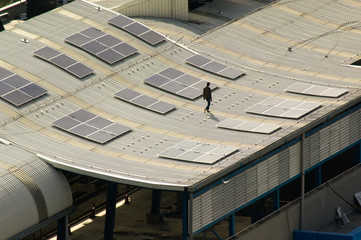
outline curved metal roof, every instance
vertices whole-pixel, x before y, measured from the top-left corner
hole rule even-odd
[[[359,17],[361,10],[359,2],[339,0],[331,4],[326,0],[314,4],[310,1],[280,1],[248,16],[231,22],[201,36],[190,35],[190,31],[181,31],[182,27],[158,21],[148,21],[149,25],[168,37],[167,41],[153,47],[125,32],[108,24],[108,20],[118,14],[104,9],[100,10],[86,1],[76,1],[15,26],[11,29],[0,33],[0,66],[12,71],[34,82],[48,90],[48,94],[21,107],[15,107],[4,101],[0,100],[0,112],[1,138],[27,149],[35,155],[58,168],[117,182],[151,188],[177,190],[202,187],[292,139],[295,131],[303,131],[317,125],[325,119],[342,111],[360,100],[360,68],[348,66],[357,56],[361,49],[358,43],[360,38],[359,22],[354,20]],[[109,120],[131,127],[132,131],[104,144],[95,143],[51,126],[53,122],[82,108]],[[170,67],[219,86],[213,93],[212,115],[202,113],[206,103],[200,98],[189,100],[143,83],[145,79]],[[109,65],[84,51],[65,42],[65,38],[91,26],[97,28],[137,48],[139,53],[113,65]],[[212,164],[182,161],[159,157],[157,154],[185,140],[189,140],[204,144],[236,147],[239,151]],[[301,101],[313,102],[322,105],[317,109],[299,118],[281,118],[249,113],[245,110],[270,97],[284,100],[286,105]],[[62,52],[93,69],[95,74],[80,80],[59,68],[33,56],[33,52],[45,45]],[[114,94],[125,87],[176,106],[176,110],[163,115],[115,98]],[[199,69],[184,62],[195,54],[199,54],[246,72],[244,76],[233,81]],[[256,132],[230,130],[216,127],[218,123],[229,118],[260,124],[279,125],[280,129],[268,134]],[[294,93],[284,90],[298,82],[326,87],[347,89],[347,93],[335,98]],[[350,13],[346,15],[333,14],[341,8]],[[27,42],[19,41],[26,36]]]
[[[61,172],[57,171],[50,165],[41,160],[33,154],[18,147],[12,146],[0,145],[0,207],[1,211],[0,222],[0,234],[2,238],[6,239],[13,236],[26,229],[35,225],[60,212],[72,206],[72,196],[70,187],[66,179]]]

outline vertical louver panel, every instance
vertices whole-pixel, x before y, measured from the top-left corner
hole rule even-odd
[[[310,153],[311,155],[310,150],[311,152],[310,147],[311,143],[310,142],[310,138],[312,137],[308,137],[307,139],[306,137],[303,145],[304,149],[304,165],[306,168],[310,167]],[[300,152],[299,154],[301,154]]]
[[[269,182],[269,186],[271,189],[279,185],[279,167],[278,169],[279,164],[279,160],[277,155],[275,155],[267,159],[268,169]]]
[[[212,222],[213,216],[212,196],[212,191],[211,190],[206,192],[201,196],[202,202],[202,215],[200,216],[202,219],[202,226],[204,226]]]
[[[201,228],[202,226],[202,217],[201,219],[202,213],[202,200],[201,202],[202,197],[200,196],[198,197],[193,199],[193,210],[192,214],[193,222],[192,220],[193,226],[193,230],[197,230]]]
[[[235,185],[235,204],[236,206],[240,206],[246,203],[247,198],[246,187],[247,189],[246,178],[246,174],[245,172],[241,172],[238,176],[234,177],[236,178]]]
[[[295,176],[300,173],[300,144],[299,142],[293,145],[289,148],[290,150],[290,178],[294,177]]]
[[[320,130],[320,155],[321,161],[329,156],[330,156],[330,133],[328,128],[327,127]]]
[[[249,168],[251,169],[246,170],[246,191],[247,201],[250,201],[256,197],[257,197],[257,168],[255,167]]]
[[[360,129],[361,125],[360,121],[361,121],[360,117],[361,113],[361,110],[358,110],[350,115],[350,130],[349,128],[350,136],[350,142],[351,144],[360,139]]]
[[[340,137],[339,121],[337,121],[329,126],[328,128],[330,128],[330,139],[327,141],[330,141],[330,156],[336,153],[340,150],[340,141],[339,137]]]
[[[310,167],[316,164],[320,161],[320,134],[321,133],[317,132],[313,134],[312,134],[307,141],[308,141],[309,145],[310,152],[309,157],[309,161],[308,161],[310,165],[308,166]]]
[[[267,160],[260,163],[255,167],[257,167],[257,171],[258,185],[257,189],[258,191],[258,195],[261,195],[267,191],[268,191],[268,162]]]
[[[224,184],[222,184],[212,189],[212,205],[213,215],[212,220],[214,220],[222,216],[224,212],[224,200],[225,196],[223,191],[224,187]],[[228,196],[228,193],[227,194]]]
[[[281,184],[289,179],[289,161],[288,148],[284,150],[283,150],[278,154],[279,160],[279,180]]]
[[[236,208],[235,201],[236,196],[235,189],[235,181],[232,179],[228,181],[230,182],[225,183],[224,186],[224,195],[223,193],[224,199],[224,212],[225,214],[232,211]]]

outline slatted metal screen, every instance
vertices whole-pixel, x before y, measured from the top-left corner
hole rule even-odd
[[[191,217],[193,218],[193,233],[222,219],[230,213],[238,209],[247,203],[274,189],[281,184],[301,173],[300,172],[301,146],[300,141],[282,150],[254,166],[234,176],[230,179],[212,188],[193,199],[193,209]],[[313,166],[344,149],[357,141],[361,139],[361,110],[359,109],[350,114],[317,131],[305,138],[305,168],[307,169]]]

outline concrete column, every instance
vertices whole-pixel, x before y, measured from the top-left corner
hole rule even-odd
[[[229,237],[231,237],[235,235],[235,215],[234,213],[230,215],[229,218]]]
[[[60,240],[68,240],[68,233],[69,235],[68,228],[68,216],[64,216],[58,220],[57,229],[57,239]]]
[[[188,193],[186,190],[183,192],[182,199],[182,240],[187,240],[188,238]]]
[[[104,236],[104,240],[112,240],[113,238],[115,222],[116,205],[117,197],[117,183],[113,182],[108,182],[107,195],[106,210],[105,223]]]
[[[152,201],[151,214],[156,214],[156,215],[160,214],[161,198],[161,191],[159,190],[153,190],[152,195]]]

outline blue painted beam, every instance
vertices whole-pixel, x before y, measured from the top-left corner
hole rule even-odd
[[[188,238],[188,194],[187,190],[185,190],[182,195],[182,240],[187,240]]]

